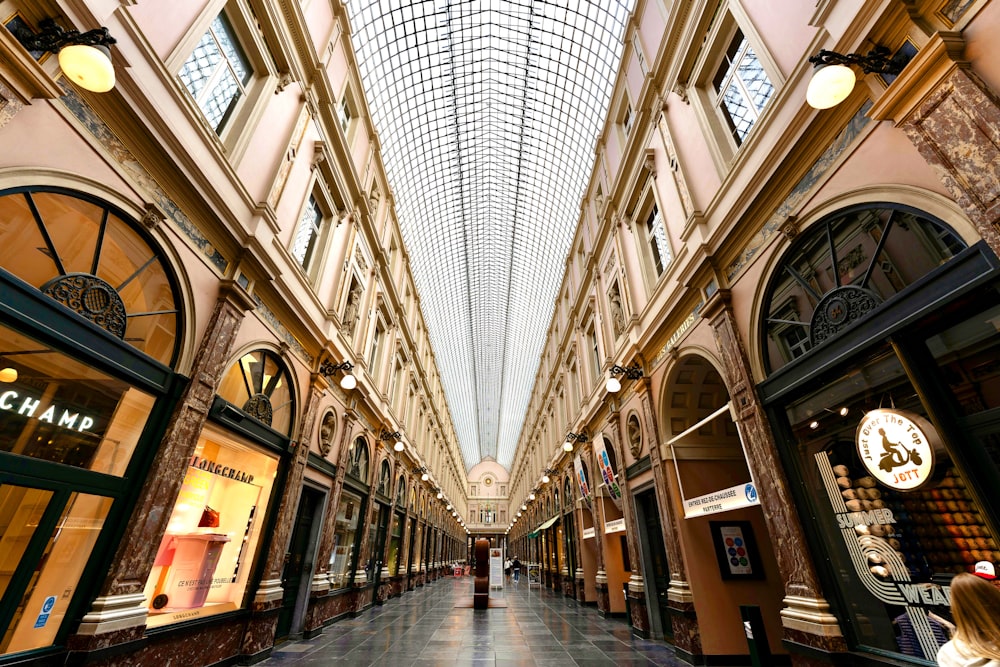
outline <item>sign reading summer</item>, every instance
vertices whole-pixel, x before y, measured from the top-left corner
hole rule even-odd
[[[940,437],[932,425],[920,415],[907,411],[891,409],[878,409],[866,413],[858,426],[856,437],[859,457],[869,473],[885,486],[902,491],[909,491],[920,487],[930,480],[935,462],[935,451],[940,445]]]

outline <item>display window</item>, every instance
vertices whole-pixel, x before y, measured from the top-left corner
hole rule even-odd
[[[254,446],[236,440],[230,436],[207,429],[203,434],[189,463],[181,489],[144,590],[150,613],[147,625],[151,628],[239,609],[243,606],[248,584],[262,535],[264,520],[279,463],[278,458]]]
[[[816,561],[852,649],[930,664],[954,630],[950,607],[950,581],[956,573],[971,572],[978,561],[1000,562],[996,493],[1000,470],[996,435],[1000,432],[999,306],[996,286],[1000,266],[979,244],[967,250],[943,224],[917,212],[886,206],[839,213],[799,242],[765,296],[765,312],[771,313],[768,353],[773,367],[783,366],[758,388],[768,405],[784,459],[799,483],[794,490],[808,507],[801,513],[814,519],[807,525],[823,558]],[[787,334],[805,320],[809,344],[787,357]],[[808,318],[774,317],[778,301],[815,309]]]
[[[388,570],[391,576],[395,576],[399,574],[400,554],[402,543],[402,534],[404,523],[404,517],[401,513],[397,512],[393,515],[387,563]]]
[[[166,261],[139,224],[114,207],[88,195],[58,188],[23,187],[0,192],[0,431],[0,653],[6,654],[46,648],[64,641],[73,620],[84,614],[114,549],[112,529],[130,512],[150,457],[144,448],[155,447],[172,407],[166,399],[175,383],[170,366],[177,358],[183,321],[177,287]]]
[[[154,397],[11,329],[0,324],[0,340],[4,341],[0,354],[0,451],[68,465],[110,475],[122,476],[130,462],[155,401]]]
[[[357,568],[356,561],[357,557],[358,541],[360,534],[358,528],[360,518],[363,514],[363,500],[361,496],[345,489],[341,494],[336,521],[334,536],[334,544],[328,571],[331,589],[336,590],[349,586],[352,580],[353,573]]]

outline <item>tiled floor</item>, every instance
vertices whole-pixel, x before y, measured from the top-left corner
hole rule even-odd
[[[554,666],[609,667],[636,665],[683,666],[666,643],[635,638],[623,619],[602,619],[594,607],[586,607],[545,589],[529,588],[523,579],[518,586],[490,593],[507,601],[508,608],[481,610],[453,607],[459,599],[472,597],[472,578],[444,578],[365,612],[359,617],[334,623],[314,639],[285,642],[276,647],[264,666],[349,664],[355,666],[417,667],[421,666],[476,667]]]

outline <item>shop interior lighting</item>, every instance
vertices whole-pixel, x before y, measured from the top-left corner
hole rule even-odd
[[[94,92],[106,92],[112,89],[115,83],[115,71],[111,60],[110,45],[115,44],[117,40],[110,36],[107,28],[103,27],[82,33],[76,30],[65,30],[52,19],[48,18],[39,22],[39,32],[35,33],[24,27],[14,30],[14,35],[28,52],[49,52],[56,53],[61,70],[69,79],[82,88]]]
[[[606,390],[610,393],[617,393],[621,388],[621,383],[617,378],[618,375],[623,375],[630,380],[636,380],[643,377],[643,369],[636,363],[629,367],[623,367],[616,364],[609,369],[609,377],[606,382]]]
[[[876,46],[865,55],[854,53],[845,55],[833,51],[823,50],[808,59],[816,67],[808,85],[806,96],[807,104],[816,109],[826,109],[837,105],[849,96],[856,84],[856,76],[851,66],[858,66],[865,74],[872,73],[895,75],[899,73],[911,58],[912,54],[902,49],[891,57],[889,49],[883,46]]]
[[[357,385],[357,379],[351,372],[355,366],[351,362],[345,361],[339,364],[335,364],[327,360],[321,363],[319,370],[320,374],[330,377],[339,371],[343,372],[344,376],[340,381],[340,386],[346,390],[353,390]]]
[[[0,382],[7,383],[11,383],[16,381],[18,377],[18,373],[16,369],[12,367],[7,367],[0,370]]]

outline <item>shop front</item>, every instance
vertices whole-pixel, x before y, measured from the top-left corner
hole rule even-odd
[[[926,212],[899,205],[878,203],[842,209],[816,222],[782,255],[765,294],[760,343],[768,376],[760,388],[802,515],[816,518],[806,526],[816,563],[857,664],[928,664],[945,638],[950,620],[949,581],[957,573],[971,571],[977,561],[1000,562],[997,486],[1000,481],[1000,307],[1000,261],[982,242],[968,245],[952,226]]]
[[[126,212],[93,196],[61,188],[37,187],[0,191],[0,435],[0,628],[0,655],[19,660],[30,654],[34,662],[58,661],[62,645],[94,595],[111,559],[184,380],[173,373],[184,323],[177,282],[155,243]]]

